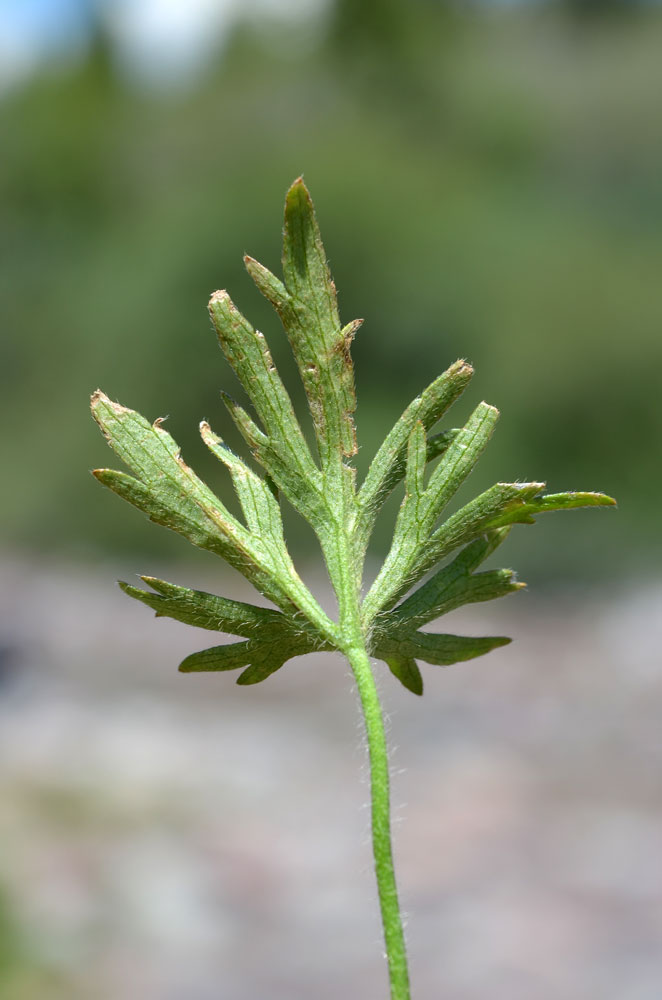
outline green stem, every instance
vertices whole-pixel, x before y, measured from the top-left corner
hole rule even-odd
[[[354,645],[346,651],[356,682],[364,716],[369,753],[371,792],[372,843],[388,965],[391,1000],[410,1000],[410,990],[406,951],[394,870],[391,837],[388,754],[382,713],[374,678],[368,657],[363,646]]]

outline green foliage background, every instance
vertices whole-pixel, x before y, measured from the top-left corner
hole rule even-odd
[[[339,293],[342,319],[367,318],[353,348],[358,384],[359,465],[365,469],[379,441],[412,395],[457,357],[467,357],[478,370],[457,425],[481,396],[502,409],[502,420],[469,492],[501,480],[546,478],[549,490],[602,489],[620,499],[619,515],[594,512],[545,521],[532,546],[526,528],[513,535],[508,557],[526,574],[543,568],[565,575],[646,570],[660,558],[659,526],[662,335],[662,119],[660,115],[662,16],[657,8],[578,19],[556,8],[495,11],[393,2],[337,5],[315,41],[293,29],[241,24],[196,87],[157,93],[134,87],[115,69],[115,56],[102,30],[87,59],[75,66],[45,70],[0,101],[0,159],[2,351],[0,377],[5,480],[1,503],[3,544],[88,558],[135,547],[189,557],[186,544],[147,525],[95,485],[86,470],[107,461],[104,445],[87,414],[87,398],[96,387],[151,417],[169,415],[168,429],[183,446],[186,458],[230,504],[230,488],[197,439],[197,421],[204,416],[238,448],[217,390],[242,396],[214,341],[205,306],[212,290],[227,286],[238,306],[268,335],[279,366],[295,380],[284,337],[242,268],[244,250],[278,270],[280,209],[287,185],[302,171],[312,192]],[[382,556],[392,525],[386,518],[381,529]],[[293,547],[300,555],[310,541],[301,535]]]

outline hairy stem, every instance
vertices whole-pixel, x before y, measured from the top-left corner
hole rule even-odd
[[[388,756],[382,711],[370,663],[363,645],[355,645],[346,651],[356,682],[364,717],[369,751],[371,796],[372,842],[389,974],[391,1000],[410,1000],[410,992],[406,950],[394,871],[391,836]]]

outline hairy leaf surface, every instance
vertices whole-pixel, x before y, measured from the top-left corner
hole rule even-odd
[[[479,656],[511,641],[504,637],[468,637],[421,631],[422,627],[460,606],[504,597],[524,587],[509,568],[477,571],[517,523],[531,524],[538,513],[615,503],[602,493],[543,493],[544,483],[497,483],[444,519],[444,510],[471,473],[493,432],[499,412],[486,402],[479,403],[463,427],[434,428],[469,384],[474,369],[464,360],[457,361],[430,383],[399,417],[380,446],[359,489],[352,460],[357,450],[354,422],[355,392],[350,346],[362,320],[341,323],[336,294],[310,195],[299,177],[286,195],[281,279],[252,257],[243,258],[248,272],[279,317],[293,352],[312,418],[316,447],[309,447],[287,389],[276,368],[265,337],[239,312],[226,291],[214,292],[208,306],[221,348],[248,398],[252,413],[223,392],[223,401],[258,467],[257,472],[202,421],[201,438],[230,474],[244,520],[236,518],[182,460],[178,446],[158,421],[152,423],[97,391],[92,398],[92,411],[107,440],[130,471],[94,470],[98,480],[158,523],[175,530],[194,544],[216,554],[245,576],[276,607],[264,608],[143,576],[148,591],[122,582],[123,591],[161,615],[201,628],[239,636],[242,640],[192,653],[180,665],[181,672],[241,671],[237,682],[245,686],[264,680],[291,658],[316,650],[349,653],[359,647],[382,659],[406,689],[421,695],[424,683],[418,663],[442,666]],[[281,498],[307,520],[318,537],[338,606],[338,621],[331,620],[298,575],[286,546],[280,505]],[[370,537],[385,500],[403,483],[404,491],[388,554],[370,589],[362,600],[363,566]]]

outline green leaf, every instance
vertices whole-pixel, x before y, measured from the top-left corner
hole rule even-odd
[[[392,628],[400,628],[404,623],[412,627],[418,627],[464,605],[499,598],[524,588],[525,584],[518,582],[514,573],[508,569],[500,569],[478,574],[473,573],[473,569],[491,553],[499,542],[503,540],[509,529],[503,529],[477,540],[462,550],[452,562],[440,570],[408,598],[391,612],[379,617],[379,628],[387,632]]]
[[[247,666],[251,661],[251,656],[248,642],[239,642],[217,646],[190,655],[183,660],[178,668],[181,673],[199,672],[210,672],[234,670]]]
[[[105,485],[158,522],[226,560],[279,608],[264,609],[143,576],[151,591],[121,583],[123,591],[156,611],[191,625],[241,636],[244,641],[191,654],[180,667],[186,672],[242,669],[239,684],[255,684],[280,668],[288,658],[315,650],[341,650],[353,663],[364,663],[366,649],[385,660],[393,674],[411,691],[420,694],[424,686],[416,660],[441,665],[471,658],[510,641],[502,637],[470,638],[421,632],[419,628],[461,605],[500,598],[522,588],[511,569],[476,570],[506,537],[513,523],[532,523],[537,513],[587,506],[614,506],[614,500],[600,493],[542,494],[544,483],[497,483],[442,521],[444,510],[473,469],[490,438],[499,414],[496,408],[480,402],[464,427],[432,431],[470,381],[473,369],[459,359],[432,382],[403,412],[381,444],[357,493],[352,459],[357,449],[354,427],[355,391],[350,346],[362,320],[341,324],[336,295],[309,192],[299,177],[286,197],[282,280],[250,256],[243,258],[248,272],[281,319],[303,383],[315,430],[317,454],[313,455],[265,339],[236,308],[225,290],[213,294],[209,307],[221,348],[254,407],[254,416],[224,393],[223,400],[260,470],[255,471],[203,422],[200,426],[203,441],[229,471],[246,523],[235,517],[181,459],[178,446],[157,420],[154,424],[96,392],[92,410],[109,443],[131,472],[100,469],[93,474]],[[285,545],[280,500],[288,501],[315,530],[338,604],[338,622],[330,620],[298,575]],[[381,506],[402,479],[405,487],[388,555],[366,597],[361,601],[363,567],[368,541]]]
[[[366,543],[378,511],[395,487],[403,479],[409,437],[416,423],[420,422],[427,432],[435,425],[466,387],[473,373],[472,367],[463,360],[458,360],[450,368],[437,378],[407,407],[385,439],[372,462],[358,495],[361,520],[358,531],[361,542]],[[436,436],[428,441],[428,461],[443,453],[459,432],[455,430]]]
[[[498,418],[498,410],[482,402],[447,449],[432,474],[427,489],[422,490],[422,476],[419,469],[420,488],[413,497],[406,494],[397,519],[392,545],[384,564],[365,600],[363,608],[366,622],[379,611],[392,605],[425,571],[418,571],[419,564],[427,562],[426,570],[440,558],[430,562],[428,557],[434,526],[442,510],[470,473],[487,443]],[[408,462],[412,461],[412,441],[417,435],[416,462],[419,467],[423,452],[419,439],[424,432],[420,423],[410,438]]]
[[[420,554],[403,586],[407,589],[421,578],[426,572],[457,548],[470,542],[489,529],[495,527],[494,523],[504,511],[514,511],[545,488],[543,483],[497,483],[464,506],[433,532],[426,547]]]
[[[225,291],[218,291],[210,298],[209,309],[223,351],[254,406],[273,448],[278,449],[286,459],[288,470],[286,481],[280,488],[287,492],[291,483],[303,483],[307,491],[314,484],[320,489],[320,477],[297,419],[288,393],[277,371],[263,335],[254,329],[236,308]]]
[[[452,429],[429,436],[427,440],[427,459],[428,463],[433,461],[445,453],[450,445],[456,438],[462,429],[458,428],[450,428]]]
[[[272,305],[279,315],[285,315],[294,308],[292,299],[282,281],[278,278],[262,264],[249,255],[243,257],[246,269],[261,293]]]
[[[393,581],[404,574],[426,540],[425,507],[426,493],[424,481],[427,458],[425,430],[422,423],[418,422],[413,428],[409,438],[405,476],[405,495],[397,518],[391,550],[380,575],[389,575]],[[380,581],[379,576],[373,588],[379,589]]]
[[[140,415],[111,401],[98,390],[92,401],[93,414],[114,450],[139,478],[110,470],[94,470],[97,479],[143,511],[154,521],[181,533],[195,544],[218,554],[250,580],[257,589],[290,615],[302,612],[329,636],[334,634],[333,625],[299,578],[285,550],[260,534],[241,525],[226,509],[221,502],[182,460],[176,443],[162,428],[159,421],[152,425]]]
[[[506,637],[482,637],[478,638],[434,633],[415,632],[410,634],[396,634],[388,638],[380,638],[373,650],[375,656],[388,661],[392,656],[413,658],[435,665],[445,666],[475,658],[501,646],[509,644],[512,640]]]
[[[413,693],[419,695],[423,695],[423,679],[415,660],[410,657],[389,656],[385,661],[391,671],[406,688]]]
[[[283,283],[253,258],[245,258],[246,266],[257,286],[278,312],[293,351],[306,394],[313,422],[323,478],[315,497],[302,499],[302,486],[285,482],[287,475],[271,455],[264,455],[264,445],[253,450],[293,505],[309,520],[320,542],[330,578],[338,600],[341,628],[350,613],[356,619],[355,606],[360,584],[362,558],[345,536],[347,528],[356,522],[355,470],[344,461],[357,451],[352,413],[355,407],[354,382],[350,351],[351,342],[362,321],[356,320],[342,327],[338,313],[335,287],[330,275],[309,193],[300,177],[287,193],[283,242]]]
[[[506,511],[489,523],[489,527],[498,527],[518,523],[534,523],[534,516],[543,512],[601,506],[616,506],[616,500],[602,493],[586,492],[568,492],[558,494],[549,494],[529,502],[524,502]]]
[[[331,278],[311,198],[301,177],[291,187],[286,198],[283,249],[283,270],[285,285],[293,303],[293,308],[283,313],[283,321],[301,374],[314,422],[322,466],[326,468],[337,448],[345,457],[354,455],[357,449],[352,415],[355,408],[354,377],[349,347],[356,327],[341,328],[338,312],[335,286]]]
[[[185,673],[226,671],[246,667],[236,682],[241,685],[250,685],[262,681],[282,667],[287,660],[295,656],[305,654],[315,649],[315,643],[304,637],[293,639],[288,635],[277,639],[267,637],[250,639],[245,642],[234,643],[213,647],[186,657],[179,666],[179,671]]]
[[[249,530],[260,537],[265,545],[269,547],[274,561],[289,561],[284,539],[280,508],[269,486],[246,465],[239,457],[235,455],[211,429],[208,423],[203,421],[200,425],[201,437],[209,449],[229,470]]]
[[[125,593],[152,608],[158,616],[167,616],[187,624],[205,629],[233,634],[249,638],[259,634],[263,636],[281,635],[287,631],[296,632],[296,626],[286,617],[278,611],[224,598],[205,592],[185,588],[153,577],[143,576],[142,580],[156,592],[146,591],[121,581],[119,585]]]
[[[443,509],[459,488],[473,469],[489,440],[499,416],[498,409],[483,402],[477,406],[467,423],[455,437],[432,474],[426,496],[427,508],[425,512],[426,526],[432,527]]]
[[[258,683],[266,679],[282,667],[287,660],[296,654],[289,650],[284,650],[280,657],[270,656],[264,656],[264,658],[255,659],[242,673],[237,680],[237,685],[248,686]],[[300,652],[305,653],[310,651],[308,648]]]
[[[506,484],[500,482],[466,505],[437,529],[430,538],[429,542],[398,588],[382,588],[382,601],[381,610],[391,606],[400,597],[430,569],[456,548],[469,542],[483,532],[521,521],[529,523],[534,513],[585,506],[614,506],[614,500],[601,494],[584,493],[553,495],[534,499],[544,488],[544,483],[522,483]]]
[[[262,466],[278,488],[292,505],[313,527],[317,531],[328,524],[330,518],[327,502],[317,469],[310,479],[302,477],[293,466],[289,452],[289,445],[276,438],[265,435],[255,424],[245,410],[226,394],[222,392],[222,398],[236,426],[249,446],[256,461]]]
[[[219,554],[254,583],[258,590],[287,607],[291,605],[290,600],[273,581],[267,565],[244,527],[234,518],[201,480],[182,461],[177,444],[157,422],[152,425],[137,413],[112,402],[99,390],[93,398],[93,414],[114,450],[139,478],[110,470],[94,470],[97,479],[146,513],[154,521],[181,533],[196,545]]]
[[[357,451],[352,415],[355,407],[354,381],[349,346],[360,321],[341,327],[337,307],[336,290],[330,275],[311,199],[300,177],[291,187],[286,197],[283,249],[284,284],[250,257],[246,259],[246,266],[258,287],[274,306],[281,318],[296,360],[312,414],[322,468],[327,469],[343,456],[353,456]]]

